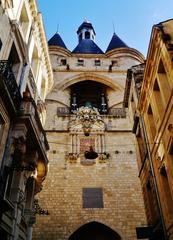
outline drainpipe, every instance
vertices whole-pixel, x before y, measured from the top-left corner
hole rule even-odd
[[[161,218],[162,228],[163,226],[164,238],[166,240],[168,240],[168,236],[167,234],[166,227],[163,214],[161,204],[159,193],[158,187],[155,174],[154,168],[152,160],[151,152],[150,151],[150,147],[149,143],[146,129],[144,120],[143,116],[140,116],[144,135],[144,136],[147,148],[148,155],[149,159],[149,163],[150,165],[151,171],[153,178],[155,191],[156,195],[157,202],[159,209],[159,213]]]

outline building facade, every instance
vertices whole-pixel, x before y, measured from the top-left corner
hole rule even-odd
[[[69,51],[58,32],[49,40],[49,50],[54,76],[54,85],[46,100],[46,108],[48,115],[45,127],[50,147],[49,154],[49,172],[44,183],[44,191],[39,194],[39,201],[51,214],[47,216],[38,216],[37,223],[34,230],[33,239],[41,240],[48,239],[70,240],[77,239],[121,239],[132,240],[136,239],[136,227],[146,224],[146,220],[136,160],[135,144],[129,112],[124,107],[124,97],[127,69],[144,61],[143,56],[136,50],[129,47],[114,33],[105,53],[95,44],[95,31],[91,23],[84,21],[77,30],[79,44],[73,51]]]
[[[173,35],[172,26],[173,20],[169,20],[153,26],[148,53],[145,69],[143,72],[143,77],[138,80],[139,73],[133,68],[129,69],[130,74],[126,85],[128,89],[126,96],[126,103],[129,106],[134,117],[134,128],[133,128],[138,144],[138,157],[139,175],[141,180],[148,224],[151,228],[151,233],[152,239],[173,239],[173,208],[172,165],[172,125],[173,113],[172,109],[173,95],[173,83],[172,79],[173,71],[172,63],[173,51]],[[137,66],[138,70],[141,67]]]
[[[0,239],[6,240],[9,239],[32,239],[32,226],[35,221],[35,214],[40,213],[38,202],[34,202],[34,197],[42,188],[42,183],[46,176],[48,161],[46,153],[48,149],[48,144],[43,127],[45,120],[46,114],[44,102],[47,94],[53,84],[53,77],[43,25],[42,18],[38,10],[37,5],[35,0],[19,0],[15,1],[7,0],[2,0],[0,4],[0,101]]]

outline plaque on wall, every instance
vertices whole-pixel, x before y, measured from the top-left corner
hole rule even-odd
[[[101,208],[105,207],[103,205],[103,192],[102,188],[83,188],[82,199],[83,197],[83,208]]]

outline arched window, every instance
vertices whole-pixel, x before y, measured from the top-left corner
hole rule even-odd
[[[93,107],[97,108],[100,113],[102,114],[106,114],[107,112],[108,107],[107,104],[107,99],[106,94],[107,88],[105,85],[94,81],[87,80],[75,84],[71,86],[71,109],[72,111],[83,106],[86,106],[86,104],[90,104],[92,108]],[[74,105],[75,103],[75,107],[74,109]]]
[[[90,33],[91,32],[87,31],[85,33],[85,39],[90,39]]]

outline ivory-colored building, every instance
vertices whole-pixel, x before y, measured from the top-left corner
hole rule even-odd
[[[47,44],[45,36],[41,14],[39,12],[35,0],[17,0],[13,1],[9,0],[2,0],[0,6],[0,239],[7,240],[32,239],[32,226],[35,221],[35,215],[40,209],[37,201],[34,205],[34,197],[42,188],[42,183],[46,176],[48,160],[46,153],[48,149],[48,144],[43,127],[45,120],[46,114],[44,102],[46,96],[53,84],[53,75],[50,62]]]
[[[146,238],[158,240],[164,239],[164,235],[162,219],[162,213],[160,207],[160,201],[158,197],[158,190],[155,176],[153,170],[151,159],[149,142],[148,141],[147,134],[144,122],[139,112],[138,107],[142,84],[145,66],[145,64],[141,64],[132,67],[128,70],[126,83],[125,94],[125,100],[124,98],[125,107],[129,109],[130,116],[133,123],[133,128],[132,130],[136,137],[136,145],[137,161],[139,173],[139,177],[141,182],[144,201],[146,214],[147,218],[147,226],[141,226],[137,228],[137,235],[139,239],[146,239]]]
[[[124,107],[124,97],[127,69],[144,61],[143,56],[136,50],[129,47],[114,33],[106,51],[102,51],[95,42],[96,33],[91,23],[84,21],[78,29],[78,46],[72,51],[68,50],[58,32],[49,41],[49,50],[54,76],[54,86],[46,98],[47,118],[45,128],[50,147],[49,154],[49,172],[44,183],[44,191],[39,194],[39,203],[50,211],[48,216],[38,216],[32,239],[39,240],[49,239],[53,240],[102,239],[136,240],[136,227],[146,224],[146,220],[140,182],[138,176],[134,136],[131,129],[133,125],[128,112]]]
[[[173,67],[172,63],[173,57],[173,30],[172,28],[173,20],[171,19],[153,26],[145,69],[143,75],[143,81],[138,81],[137,74],[134,68],[130,68],[131,77],[127,78],[127,87],[131,81],[130,90],[126,96],[129,102],[129,107],[134,116],[134,128],[133,128],[138,144],[138,157],[139,175],[141,180],[144,198],[146,212],[148,225],[151,229],[152,239],[173,239],[173,164],[172,160],[173,148],[173,109]],[[142,87],[140,86],[138,94],[135,94],[136,89],[138,89],[139,83]]]
[[[173,149],[172,132],[172,128],[173,112],[172,108],[173,96],[173,70],[172,61],[173,53],[172,55],[173,47],[173,32],[172,28],[173,20],[169,20],[154,26],[152,31],[144,77],[139,104],[139,110],[144,119],[150,147],[151,156],[156,178],[164,221],[166,232],[170,240],[173,240],[173,189],[172,185],[173,181],[172,170],[173,170],[172,153]]]

